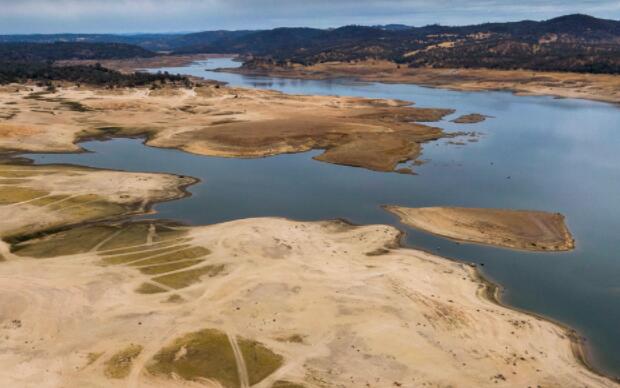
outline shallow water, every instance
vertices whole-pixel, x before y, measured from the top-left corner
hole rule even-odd
[[[415,102],[417,106],[455,108],[457,112],[438,125],[449,131],[474,131],[483,133],[478,142],[469,142],[464,138],[442,140],[425,145],[422,158],[428,163],[415,167],[416,176],[376,172],[318,162],[311,159],[321,151],[250,160],[203,157],[177,151],[144,147],[141,140],[131,139],[87,142],[82,145],[94,153],[47,155],[26,155],[39,163],[68,163],[134,171],[169,172],[201,178],[201,183],[189,188],[193,196],[182,200],[157,205],[158,217],[175,219],[197,224],[207,224],[240,218],[260,216],[281,216],[301,220],[344,218],[358,224],[381,223],[392,224],[406,231],[408,245],[474,263],[484,263],[483,273],[506,288],[504,300],[510,304],[566,323],[588,337],[596,367],[620,377],[620,275],[620,255],[617,248],[620,241],[620,109],[614,105],[578,100],[560,100],[549,97],[519,97],[503,92],[459,92],[397,84],[360,83],[347,80],[325,81],[279,79],[210,72],[204,69],[234,65],[229,59],[217,59],[183,68],[163,69],[225,81],[237,86],[266,88],[301,94],[346,95],[403,99]],[[379,207],[384,204],[411,206],[455,206],[492,207],[557,211],[565,214],[578,248],[569,253],[528,253],[471,244],[459,244],[405,227]],[[457,125],[447,121],[465,113],[480,113],[495,116],[485,122],[473,125]],[[464,140],[465,146],[449,144],[450,140]]]

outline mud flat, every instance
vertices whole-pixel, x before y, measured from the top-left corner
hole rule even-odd
[[[558,213],[551,213],[538,211],[447,207],[409,208],[394,206],[385,206],[386,210],[398,216],[404,224],[428,232],[460,241],[470,242],[516,249],[536,251],[564,251],[574,249],[574,240],[564,221],[564,216]]]
[[[523,95],[546,95],[567,98],[575,98],[614,103],[620,103],[620,76],[616,75],[572,73],[566,72],[541,72],[521,70],[457,69],[410,68],[405,65],[399,66],[393,62],[383,61],[360,61],[355,63],[343,62],[329,62],[308,66],[296,65],[285,67],[264,66],[248,68],[223,69],[223,71],[245,74],[293,78],[319,79],[340,78],[354,78],[362,81],[392,83],[409,83],[455,90],[472,91],[507,90]]]
[[[174,88],[105,90],[85,87],[66,86],[53,93],[34,87],[8,86],[0,90],[0,114],[6,118],[0,122],[0,149],[12,151],[61,152],[79,151],[78,140],[93,137],[120,136],[146,136],[148,145],[159,147],[179,149],[201,155],[250,158],[320,149],[328,151],[316,158],[322,161],[361,167],[379,171],[393,171],[398,163],[416,159],[420,155],[422,143],[446,136],[440,128],[418,123],[438,121],[454,111],[450,109],[417,108],[404,101],[343,97],[287,95],[280,92],[222,87],[218,85],[205,84],[193,89]]]
[[[147,222],[86,226],[15,244],[8,260],[0,264],[2,337],[5,349],[0,360],[2,386],[62,386],[69,387],[122,385],[139,387],[214,386],[236,387],[437,386],[535,386],[591,387],[616,386],[614,382],[588,371],[580,358],[580,344],[575,334],[551,322],[500,306],[492,299],[493,287],[481,280],[474,268],[423,252],[398,247],[400,232],[391,226],[375,225],[358,227],[339,222],[296,222],[278,218],[244,219],[205,227],[185,227],[159,222]]]

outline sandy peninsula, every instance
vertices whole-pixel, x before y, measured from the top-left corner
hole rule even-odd
[[[14,245],[9,258],[0,265],[0,315],[4,350],[0,360],[2,386],[73,387],[106,387],[111,385],[134,387],[316,387],[513,386],[610,387],[616,384],[589,371],[578,357],[580,346],[576,334],[551,322],[500,306],[492,299],[493,287],[480,279],[474,268],[419,251],[398,248],[399,230],[383,225],[356,227],[337,221],[306,223],[273,218],[239,220],[205,227],[184,227],[158,222],[103,224],[81,227]]]
[[[30,235],[75,224],[119,217],[148,212],[151,203],[181,198],[186,194],[183,188],[196,182],[193,178],[182,177],[166,174],[133,173],[101,170],[70,166],[57,166],[53,165],[37,166],[18,164],[0,164],[0,238],[8,239],[26,235]]]
[[[247,68],[223,69],[228,72],[294,78],[318,79],[341,78],[354,78],[362,81],[392,83],[408,83],[455,90],[472,91],[506,90],[521,95],[546,95],[559,97],[584,99],[615,103],[620,103],[620,75],[588,74],[564,72],[540,72],[525,70],[455,69],[413,68],[387,61],[368,60],[353,62],[327,62],[309,66],[295,65],[284,67],[274,67],[270,66]]]
[[[418,122],[437,122],[454,110],[411,107],[409,102],[348,97],[289,95],[271,91],[223,87],[219,85],[203,84],[191,89],[166,87],[157,89],[146,88],[113,90],[65,85],[52,93],[37,87],[5,86],[0,91],[0,115],[6,118],[0,122],[0,149],[8,151],[67,152],[81,150],[75,143],[82,139],[115,136],[145,136],[150,146],[180,149],[201,155],[250,158],[321,149],[327,151],[316,158],[322,161],[366,168],[379,171],[393,171],[398,163],[416,159],[419,155],[423,143],[446,136],[442,129]]]
[[[574,249],[574,240],[566,225],[564,216],[558,213],[551,213],[539,211],[446,207],[410,208],[395,206],[386,206],[385,209],[399,217],[404,224],[422,230],[459,241],[463,241],[516,249],[536,251],[562,251]]]

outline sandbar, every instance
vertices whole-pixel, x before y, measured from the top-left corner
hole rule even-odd
[[[574,240],[565,223],[565,217],[559,213],[552,213],[540,211],[476,208],[444,207],[410,208],[395,206],[385,206],[386,210],[398,216],[404,224],[419,229],[456,240],[530,251],[564,251],[574,249]]]

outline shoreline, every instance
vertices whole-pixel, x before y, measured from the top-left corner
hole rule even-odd
[[[488,277],[479,266],[456,257],[441,255],[424,248],[406,243],[407,230],[386,224],[381,226],[395,227],[399,233],[392,248],[423,252],[447,261],[468,266],[483,288],[478,295],[501,307],[514,311],[551,323],[562,329],[564,333],[571,343],[574,357],[589,371],[601,377],[620,384],[620,378],[596,368],[593,360],[592,351],[586,337],[568,324],[543,314],[516,307],[505,301],[502,297],[505,287]],[[136,222],[151,221],[176,223],[192,228],[215,226],[235,221],[227,221],[219,223],[195,225],[182,220],[174,219],[132,220],[136,217],[144,217],[157,212],[150,212],[155,205],[165,202],[182,200],[192,195],[187,188],[201,182],[200,179],[188,176],[163,172],[159,174],[166,174],[184,178],[191,178],[193,182],[178,187],[185,194],[182,196],[148,203],[144,213],[129,214],[102,220],[88,221],[43,231],[37,234],[29,236],[20,236],[19,241],[36,238],[41,234],[45,235],[80,227],[115,222]],[[339,218],[311,221],[302,221],[287,217],[279,217],[265,217],[269,219],[282,219],[287,221],[308,223],[327,222],[341,222],[353,227],[371,226],[353,222],[345,218]],[[26,159],[36,166],[54,166],[85,167],[81,165],[68,163],[56,164],[37,164],[31,159]],[[85,168],[107,171],[115,171],[133,173],[131,171],[87,166]],[[145,136],[138,136],[133,138],[146,140]],[[464,243],[473,244],[477,243],[462,240]],[[401,224],[406,227],[410,227],[401,220]],[[142,142],[144,146],[150,147],[146,142]],[[393,214],[394,218],[399,219],[398,215]],[[239,220],[250,220],[253,218],[245,218]],[[76,151],[75,154],[88,151]],[[81,142],[99,139],[88,139]],[[114,140],[113,136],[106,140]],[[10,243],[15,243],[15,241],[6,241]],[[186,152],[182,150],[175,150],[181,152]],[[437,235],[443,238],[448,237]],[[431,234],[435,233],[424,231]],[[46,152],[37,152],[37,154]]]
[[[316,160],[344,165],[351,165],[377,171],[393,171],[400,161],[417,159],[424,143],[451,136],[440,128],[428,125],[452,113],[453,109],[412,107],[408,101],[347,97],[291,95],[278,92],[243,88],[220,87],[207,85],[191,89],[167,88],[152,90],[140,88],[111,91],[97,89],[68,87],[35,99],[29,99],[27,93],[1,96],[20,110],[17,116],[0,124],[0,129],[6,129],[0,143],[5,151],[21,151],[34,150],[52,153],[56,152],[79,151],[78,143],[83,140],[110,137],[144,137],[149,146],[176,149],[207,156],[252,158],[319,149],[325,150]],[[69,110],[60,106],[66,100],[79,105],[79,110]],[[50,112],[54,113],[46,126],[41,125],[41,116]],[[147,116],[155,125],[145,126],[144,121]]]
[[[257,76],[264,76],[289,79],[327,80],[348,79],[364,82],[374,82],[390,84],[412,84],[424,87],[466,92],[489,91],[510,92],[519,96],[546,96],[564,99],[579,99],[620,105],[620,75],[522,70],[497,70],[481,68],[466,69],[436,68],[402,68],[395,63],[387,61],[369,60],[354,63],[330,62],[308,66],[296,65],[289,67],[264,66],[253,68],[220,68],[211,71]],[[98,62],[107,67],[123,72],[132,72],[147,68],[180,67],[211,58],[240,58],[237,54],[201,54],[160,56],[152,58],[97,61],[78,60],[72,61],[59,61],[58,65],[85,64],[93,64]]]
[[[412,84],[425,87],[467,92],[488,91],[510,92],[519,96],[548,96],[557,98],[580,99],[620,105],[620,75],[550,72],[538,71],[516,70],[462,69],[400,68],[394,63],[383,61],[369,61],[353,64],[335,62],[308,66],[279,67],[243,68],[221,68],[214,71],[256,76],[265,76],[290,79],[328,80],[347,79],[364,82],[373,82],[391,84]],[[580,84],[582,89],[575,89],[569,84]]]
[[[506,289],[503,285],[495,281],[485,274],[479,265],[464,260],[459,258],[445,255],[439,255],[431,250],[410,245],[406,242],[407,230],[393,226],[399,230],[401,234],[398,241],[398,246],[402,248],[415,250],[427,253],[441,258],[450,262],[454,262],[468,266],[477,277],[480,283],[484,288],[481,292],[484,298],[500,306],[553,324],[563,329],[566,335],[574,346],[573,350],[575,358],[580,361],[583,366],[591,372],[601,377],[616,383],[620,383],[620,376],[616,376],[612,374],[608,374],[602,369],[595,367],[592,349],[585,335],[582,335],[579,331],[568,324],[547,315],[528,310],[512,305],[501,296],[505,294]],[[353,226],[361,226],[344,219],[339,219]],[[401,222],[404,227],[408,227],[407,225]],[[472,244],[476,243],[466,242]],[[432,233],[424,231],[426,233]]]
[[[154,57],[146,58],[120,59],[96,60],[61,60],[54,63],[58,66],[83,65],[94,65],[98,63],[107,68],[119,71],[123,73],[130,73],[144,69],[149,68],[176,67],[183,67],[195,62],[216,58],[236,58],[237,56],[229,54],[199,54],[177,55],[159,55]]]
[[[244,245],[250,243],[249,248],[253,249],[256,242],[258,250],[258,258],[244,254],[240,256],[233,254],[234,258],[228,265],[234,266],[239,261],[253,263],[259,267],[240,264],[239,271],[245,270],[250,275],[258,268],[262,268],[259,273],[269,273],[277,271],[266,278],[252,276],[251,284],[263,291],[256,295],[249,293],[243,288],[234,293],[236,297],[221,306],[215,304],[214,318],[220,316],[224,323],[216,324],[214,327],[220,330],[231,325],[238,328],[234,331],[247,338],[255,338],[278,353],[287,355],[286,362],[291,362],[289,367],[285,366],[281,372],[275,372],[273,379],[287,377],[296,380],[303,376],[307,376],[306,368],[296,364],[296,355],[310,353],[306,361],[315,366],[311,368],[313,374],[317,372],[316,367],[329,360],[347,371],[356,369],[356,362],[350,363],[349,357],[339,354],[323,356],[318,364],[318,354],[312,357],[312,349],[317,346],[321,348],[334,343],[329,333],[345,336],[352,332],[358,334],[355,338],[375,344],[377,340],[386,341],[385,348],[364,349],[372,355],[363,363],[369,367],[371,376],[379,377],[384,381],[410,381],[406,376],[419,378],[425,380],[435,381],[432,376],[442,376],[443,368],[436,370],[427,362],[417,366],[412,366],[407,373],[392,371],[385,371],[378,374],[375,355],[393,347],[394,335],[383,331],[376,332],[376,325],[387,324],[389,328],[394,324],[392,315],[383,317],[386,311],[378,308],[384,303],[377,303],[372,297],[367,300],[367,296],[389,295],[395,299],[388,303],[403,321],[414,324],[420,314],[430,320],[430,327],[426,329],[413,327],[412,337],[405,347],[392,350],[400,356],[394,361],[403,361],[418,357],[415,352],[405,351],[408,346],[429,346],[428,351],[447,362],[445,367],[451,370],[450,379],[464,382],[477,383],[485,386],[492,385],[493,381],[502,382],[502,386],[509,386],[505,379],[512,383],[521,382],[536,383],[552,377],[555,370],[552,365],[556,365],[559,374],[557,382],[567,381],[568,376],[561,373],[569,373],[580,382],[593,386],[615,386],[613,379],[592,368],[587,355],[587,344],[581,341],[579,335],[575,335],[576,331],[547,317],[521,310],[505,304],[501,298],[501,286],[486,278],[479,268],[459,260],[428,253],[422,250],[409,247],[404,242],[406,231],[385,225],[357,225],[342,219],[322,221],[301,222],[282,217],[267,217],[242,219],[208,225],[181,227],[185,236],[192,237],[192,244],[197,246],[212,241],[206,245],[202,245],[212,250],[210,262],[217,262],[223,257],[229,257],[231,253],[245,252]],[[319,328],[313,329],[312,321],[307,322],[303,315],[298,316],[296,304],[290,304],[291,295],[283,301],[267,306],[273,306],[273,311],[283,315],[280,319],[290,323],[284,324],[283,331],[267,329],[267,333],[260,335],[261,330],[243,329],[245,320],[250,318],[230,312],[231,307],[242,305],[242,311],[251,307],[256,297],[262,300],[264,292],[277,292],[268,287],[274,281],[284,282],[291,285],[299,284],[304,299],[313,297],[313,292],[329,292],[329,290],[318,291],[323,287],[320,283],[334,284],[335,289],[348,290],[363,279],[368,279],[381,293],[372,292],[368,294],[361,288],[349,296],[360,301],[362,305],[352,304],[361,310],[353,310],[321,324]],[[178,316],[175,312],[179,308],[183,311],[195,311],[198,305],[192,302],[191,295],[201,294],[208,291],[211,283],[215,282],[216,291],[218,282],[227,281],[233,286],[239,281],[245,280],[245,276],[233,270],[211,280],[197,283],[192,289],[186,292],[180,290],[176,292],[189,301],[184,302],[173,310],[161,305],[161,293],[152,296],[136,295],[130,297],[136,301],[127,305],[125,310],[137,309],[136,318],[142,317],[146,325],[145,330],[150,328],[149,319],[139,311],[149,311],[149,314],[164,314]],[[344,248],[345,252],[333,257],[335,267],[327,266],[323,275],[315,274],[306,280],[312,283],[298,282],[304,277],[298,278],[299,273],[294,271],[293,281],[288,283],[280,278],[279,271],[290,272],[300,264],[308,265],[316,271],[324,267],[323,260],[307,261],[308,255],[315,256],[315,248],[311,249],[317,242],[331,244],[338,242],[342,243],[339,250]],[[133,337],[138,343],[146,341],[151,350],[148,354],[152,355],[158,347],[185,332],[195,330],[205,324],[201,315],[212,314],[205,310],[191,319],[191,324],[183,317],[184,323],[171,334],[167,320],[153,327],[153,332],[140,339]],[[94,332],[87,343],[77,342],[82,352],[104,351],[108,358],[110,353],[110,342],[118,349],[119,343],[116,336],[102,342],[100,335]],[[332,275],[343,281],[349,277],[339,269],[339,263],[343,260],[356,265],[358,269],[350,280],[352,284],[333,283]],[[309,350],[296,344],[286,345],[286,341],[277,340],[277,333],[286,333],[291,331],[301,333],[304,346],[313,346]],[[518,366],[504,365],[503,357],[511,355],[513,351],[521,355],[524,350],[531,350],[529,354],[537,356],[535,361],[525,360],[517,361]],[[92,253],[74,257],[79,268],[89,278],[94,275],[88,275]],[[113,271],[118,277],[122,275],[125,280],[134,278],[126,267],[113,265],[96,271]],[[37,262],[53,264],[56,259],[66,262],[67,258],[50,258],[44,261],[32,261],[25,256],[17,262],[24,269],[29,268]],[[504,348],[506,344],[506,349],[491,359],[466,356],[461,353],[474,346],[474,354],[478,356]],[[82,378],[104,378],[99,373],[96,366],[94,370],[87,365],[79,368]],[[484,331],[477,332],[475,328],[480,329],[480,325],[489,325],[486,319],[496,319],[498,333],[491,334]],[[429,289],[411,280],[408,273],[414,269],[422,278],[427,277]],[[114,319],[119,326],[118,319],[133,323],[128,339],[136,335],[135,318],[126,314]],[[37,284],[37,289],[44,294],[47,287],[59,287],[44,276]],[[282,244],[291,244],[295,247],[292,252],[303,249],[291,257],[284,252],[291,250],[275,249]],[[387,250],[384,257],[376,257],[368,252],[372,249],[381,247]],[[350,329],[339,329],[338,319],[356,322]],[[52,353],[43,360],[63,354],[63,350],[52,347],[48,350]],[[152,223],[167,225],[165,220],[140,220],[137,224]],[[145,364],[143,360],[140,364],[141,370],[136,373],[148,380],[153,377],[143,373]],[[336,308],[339,303],[346,303],[337,299],[323,305]],[[227,242],[226,249],[218,251],[216,243],[221,241]],[[237,246],[237,231],[245,237],[241,246]],[[514,320],[522,321],[525,326],[514,327],[508,323]],[[14,294],[17,282],[12,283],[8,290],[9,295]],[[307,247],[299,238],[305,235],[311,241]],[[256,233],[264,230],[266,236],[259,234],[250,238],[247,233]],[[529,368],[540,368],[539,373],[528,374]],[[533,347],[528,343],[534,339],[539,339],[540,343]],[[273,259],[276,254],[284,254],[283,261]],[[316,282],[316,291],[307,290],[310,284]],[[582,367],[583,371],[573,369],[573,361]],[[358,372],[355,376],[364,379],[367,372]],[[363,314],[368,319],[357,321],[357,314]],[[158,333],[162,330],[168,330],[163,340]],[[76,344],[73,340],[66,343],[70,350]],[[418,375],[417,371],[428,371],[430,376]],[[133,286],[124,288],[121,283],[120,288],[132,293]],[[462,355],[452,361],[452,351]],[[460,336],[469,334],[474,336],[470,341]],[[461,370],[460,361],[467,362],[467,368]],[[564,359],[569,349],[572,355],[572,359]],[[393,291],[389,285],[396,281],[398,285]],[[145,298],[143,308],[136,298]],[[292,310],[281,310],[280,302]],[[508,373],[511,369],[520,372],[515,376]],[[436,347],[435,340],[448,345]],[[508,334],[509,330],[518,331],[516,336]],[[373,320],[366,314],[374,314],[379,313]],[[81,307],[68,305],[69,311]],[[377,305],[372,308],[363,308],[366,304]],[[207,319],[207,324],[213,326],[215,321]],[[351,351],[351,358],[355,354],[356,344]],[[28,247],[34,245],[36,250],[36,241],[28,243]],[[131,281],[131,285],[142,280],[139,278]],[[129,226],[133,223],[129,220],[122,225]],[[538,357],[538,351],[545,353],[543,357]],[[221,296],[228,300],[226,292]],[[94,305],[95,311],[99,311],[98,305]],[[67,381],[73,381],[70,373]],[[437,315],[426,316],[434,311]],[[350,248],[354,251],[349,253],[345,251]],[[498,306],[499,311],[489,306]],[[480,309],[478,313],[474,312],[474,308]],[[431,344],[421,345],[430,340]],[[24,255],[21,249],[17,254]],[[499,342],[495,344],[495,335]],[[276,242],[269,242],[276,237]],[[415,314],[407,319],[408,314]],[[168,382],[173,386],[172,381],[163,380]],[[556,343],[557,348],[550,345]],[[328,376],[320,374],[324,379]],[[491,375],[491,381],[486,379]],[[156,305],[163,306],[155,309]]]

